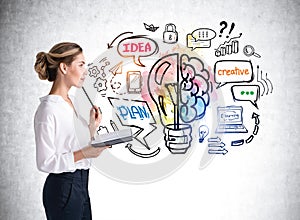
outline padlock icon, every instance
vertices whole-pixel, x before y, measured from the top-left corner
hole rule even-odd
[[[172,44],[177,42],[178,40],[178,34],[176,30],[176,26],[174,24],[170,23],[165,25],[165,31],[163,33],[163,42],[165,43]]]

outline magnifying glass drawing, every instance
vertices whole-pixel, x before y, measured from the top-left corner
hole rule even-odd
[[[256,51],[255,50],[253,46],[251,45],[246,45],[243,49],[244,54],[249,57],[253,55],[254,56],[258,58],[262,57],[258,54],[254,52]]]

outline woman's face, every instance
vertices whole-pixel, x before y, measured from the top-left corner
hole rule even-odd
[[[85,79],[86,75],[87,75],[87,71],[85,67],[85,59],[83,54],[81,53],[77,55],[73,61],[69,67],[68,65],[68,70],[67,74],[68,78],[68,83],[70,86],[74,86],[78,88],[81,88]]]

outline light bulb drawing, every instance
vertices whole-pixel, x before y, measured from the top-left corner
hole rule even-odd
[[[87,90],[94,104],[103,108],[103,119],[97,131],[98,135],[128,128],[132,129],[133,139],[130,143],[124,143],[107,151],[105,157],[93,160],[95,167],[105,175],[119,181],[129,183],[148,183],[162,179],[181,167],[187,160],[196,148],[207,147],[202,155],[199,168],[204,169],[216,155],[224,155],[228,152],[224,147],[229,144],[236,147],[252,143],[259,130],[259,122],[258,113],[253,113],[255,121],[254,130],[247,132],[230,129],[232,120],[247,119],[244,124],[250,127],[249,114],[251,108],[246,110],[244,119],[241,113],[241,109],[245,109],[247,103],[241,101],[239,107],[230,103],[239,100],[234,88],[240,88],[244,90],[238,91],[240,96],[247,93],[246,89],[253,85],[253,71],[252,64],[246,65],[244,59],[237,57],[232,60],[220,60],[215,62],[214,67],[204,62],[206,51],[192,50],[185,45],[164,43],[162,39],[156,39],[142,35],[133,35],[130,36],[121,37],[124,33],[119,34],[114,41],[118,38],[118,43],[98,56],[92,63],[88,64],[88,77],[86,77],[84,86]],[[76,104],[79,115],[83,115],[83,119],[88,120],[87,113],[91,107],[83,92],[76,92]],[[86,125],[75,119],[74,126],[81,145],[85,144],[88,137],[85,131]],[[267,92],[267,85],[273,92],[273,87],[268,75],[260,86]],[[243,85],[232,85],[230,90],[219,88],[227,83],[238,83],[243,81]],[[218,118],[220,108],[226,108],[222,117],[224,122]],[[231,74],[231,79],[224,73],[234,70],[242,74]],[[227,138],[222,141],[216,134],[223,134]],[[235,112],[228,111],[228,107],[235,107]],[[257,74],[257,83],[260,83],[259,78],[262,74]],[[206,146],[198,146],[206,142]]]
[[[178,53],[173,53],[165,56],[159,59],[152,67],[148,76],[148,91],[151,98],[155,104],[162,124],[164,127],[164,136],[165,144],[171,153],[176,154],[182,154],[186,153],[192,142],[192,128],[191,123],[196,120],[203,118],[205,114],[206,108],[209,104],[209,90],[210,86],[209,81],[210,76],[208,71],[204,68],[204,64],[198,57],[191,57],[186,54],[179,55]]]
[[[209,128],[205,125],[201,125],[199,128],[199,143],[203,143],[203,142],[205,138],[209,133]]]

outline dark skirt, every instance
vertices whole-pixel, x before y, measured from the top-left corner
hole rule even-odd
[[[88,184],[89,170],[77,170],[74,172],[68,172],[57,174],[49,174],[44,185],[43,194],[43,202],[46,214],[48,220],[84,220],[88,220],[92,219],[91,214],[91,208],[89,195],[88,190]]]

